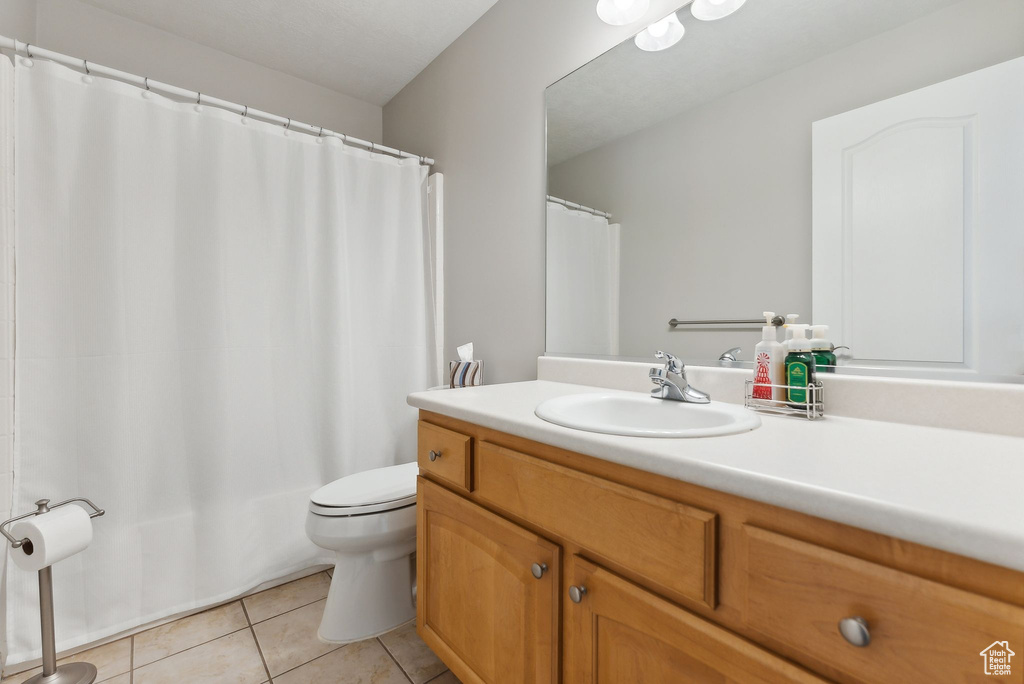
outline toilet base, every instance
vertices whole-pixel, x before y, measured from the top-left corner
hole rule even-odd
[[[405,555],[383,562],[370,553],[355,556],[338,554],[318,636],[324,642],[342,644],[374,637],[389,631],[413,619],[416,613],[412,592],[415,575],[415,560],[413,555]]]

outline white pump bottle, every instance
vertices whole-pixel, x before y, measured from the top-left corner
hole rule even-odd
[[[783,343],[784,345],[793,338],[793,329],[799,316],[798,314],[786,314],[786,322],[783,326],[784,331],[785,331]]]
[[[786,401],[786,390],[781,387],[770,387],[769,385],[782,386],[786,384],[785,377],[785,358],[786,352],[782,344],[778,340],[777,329],[772,323],[775,312],[763,312],[767,323],[762,329],[762,341],[757,344],[754,349],[755,373],[753,392],[753,398],[780,401]]]

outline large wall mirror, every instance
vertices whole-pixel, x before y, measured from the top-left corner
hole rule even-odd
[[[798,313],[800,323],[828,324],[842,371],[944,378],[1024,381],[1024,1],[1001,0],[747,0],[736,12],[712,22],[687,3],[675,13],[684,36],[665,50],[645,51],[631,38],[547,89],[547,353],[647,359],[659,348],[693,363],[717,364],[728,349],[742,366],[761,337],[761,312]],[[699,0],[702,5],[735,5],[736,1]]]

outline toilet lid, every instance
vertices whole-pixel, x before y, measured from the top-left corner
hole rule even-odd
[[[416,481],[418,466],[416,462],[404,464],[368,470],[341,478],[318,489],[310,496],[311,508],[316,512],[322,514],[348,515],[389,510],[415,503]]]

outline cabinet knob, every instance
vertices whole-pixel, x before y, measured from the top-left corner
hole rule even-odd
[[[854,616],[841,619],[838,624],[839,630],[844,639],[853,646],[860,647],[867,647],[870,643],[870,634],[867,621],[858,616]]]
[[[428,454],[429,459],[432,463],[442,456],[440,451],[430,450]]]
[[[533,575],[536,579],[541,579],[545,572],[547,571],[548,567],[546,563],[533,563],[531,567],[531,571]]]
[[[586,586],[581,585],[577,586],[573,585],[569,587],[569,595],[571,600],[575,603],[580,603],[587,592]]]

